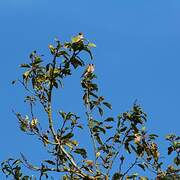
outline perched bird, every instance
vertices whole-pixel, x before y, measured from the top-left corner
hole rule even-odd
[[[84,37],[83,33],[79,33],[78,35],[72,38],[72,43],[78,43],[83,42]]]
[[[93,73],[95,68],[94,64],[88,64],[87,68],[86,69],[82,75],[81,77],[85,77],[92,74]]]
[[[84,36],[82,32],[81,31],[78,35],[79,40],[85,39],[84,38]]]

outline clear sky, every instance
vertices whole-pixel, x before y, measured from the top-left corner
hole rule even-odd
[[[23,97],[24,93],[23,89],[17,86],[13,87],[10,82],[20,76],[21,71],[17,66],[22,63],[28,62],[28,56],[30,52],[36,49],[41,54],[48,54],[48,44],[52,43],[54,38],[57,37],[64,41],[68,40],[79,32],[84,32],[85,36],[96,44],[97,48],[93,50],[96,67],[96,72],[100,86],[100,92],[113,104],[113,113],[118,114],[129,109],[136,98],[147,113],[149,118],[147,125],[148,129],[152,132],[158,133],[162,138],[169,133],[178,133],[180,128],[179,120],[180,106],[180,9],[180,0],[153,0],[149,1],[141,0],[105,0],[101,1],[95,0],[88,1],[82,0],[71,1],[49,0],[0,0],[0,61],[1,65],[0,78],[0,97],[1,95],[0,110],[1,124],[0,128],[1,150],[0,160],[5,159],[11,156],[18,157],[20,152],[24,152],[28,156],[32,156],[32,150],[34,150],[33,157],[46,157],[38,148],[38,142],[19,131],[16,119],[12,113],[12,109],[22,112],[26,112],[26,108],[23,102]],[[70,95],[71,102],[69,103],[66,98],[61,95],[61,108],[68,111],[79,111],[78,103],[80,94],[78,87],[75,87],[76,80],[67,81],[64,95],[68,95],[72,90],[77,96]]]

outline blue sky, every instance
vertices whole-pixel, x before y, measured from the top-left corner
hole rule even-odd
[[[23,152],[30,155],[32,150],[39,145],[32,137],[28,137],[18,130],[17,121],[11,111],[14,107],[17,111],[26,112],[26,108],[23,99],[24,93],[23,89],[17,86],[13,87],[10,82],[20,76],[21,71],[17,66],[24,62],[28,62],[28,56],[30,52],[36,49],[41,54],[48,54],[47,44],[53,43],[53,39],[57,37],[63,41],[68,40],[79,32],[84,32],[85,36],[96,44],[97,48],[93,50],[96,67],[96,72],[100,86],[100,93],[104,95],[113,105],[113,114],[118,114],[129,109],[136,98],[150,117],[147,126],[150,131],[158,133],[163,138],[167,133],[179,133],[180,91],[180,83],[179,79],[180,75],[180,23],[179,19],[180,15],[180,0],[156,0],[146,1],[140,0],[136,1],[132,0],[124,1],[125,0],[98,1],[94,0],[88,1],[79,0],[73,1],[67,1],[53,0],[55,1],[41,0],[36,1],[30,0],[1,0],[0,5],[0,60],[1,64],[0,79],[0,84],[1,106],[0,110],[1,120],[0,132],[1,142],[1,152],[0,159],[5,159],[10,156],[19,156],[19,152]],[[77,79],[72,80],[67,80],[64,91],[60,96],[61,100],[61,107],[68,111],[79,111],[81,107],[77,106],[80,94],[78,85],[76,88]],[[65,96],[70,95],[72,87],[77,95],[68,97],[73,102],[67,103]],[[37,147],[34,157],[46,157]]]

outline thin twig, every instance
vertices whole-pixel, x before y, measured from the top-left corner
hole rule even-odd
[[[52,94],[53,86],[54,72],[56,64],[56,60],[57,56],[55,52],[53,60],[53,65],[51,77],[49,89],[48,96],[48,108],[47,110],[49,123],[49,127],[54,138],[55,143],[56,141],[56,135],[53,124],[52,113],[52,109],[51,105],[52,101]]]
[[[86,111],[88,119],[88,125],[90,133],[90,135],[92,140],[94,155],[94,159],[96,170],[98,169],[97,158],[97,154],[96,156],[97,152],[97,148],[95,139],[94,134],[91,127],[90,126],[90,122],[92,118],[92,111],[90,109],[90,105],[89,100],[90,102],[89,97],[89,91],[87,90],[86,94],[87,92],[87,98]]]
[[[122,167],[124,160],[121,159],[121,162],[119,166],[119,173],[121,173],[122,169]]]
[[[131,129],[129,129],[125,134],[125,135],[121,143],[117,149],[116,154],[115,152],[114,158],[113,158],[109,167],[107,170],[107,173],[105,173],[109,176],[110,171],[115,161],[115,160],[117,157],[123,144],[125,140],[128,135],[128,133],[129,133]]]
[[[136,165],[138,161],[138,157],[137,156],[134,162],[135,163],[132,163],[130,167],[126,170],[122,177],[122,180],[125,176],[126,175],[127,175],[130,170]]]

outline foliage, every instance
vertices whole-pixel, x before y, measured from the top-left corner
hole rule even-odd
[[[49,172],[57,172],[61,174],[62,179],[91,179],[98,180],[103,179],[107,180],[111,178],[114,180],[133,179],[147,180],[149,178],[141,176],[137,173],[133,173],[135,167],[139,167],[143,171],[150,171],[156,179],[179,179],[180,146],[179,137],[172,135],[167,136],[166,139],[169,143],[168,151],[168,155],[175,154],[172,164],[165,170],[163,170],[163,163],[161,160],[158,146],[156,142],[157,134],[149,134],[145,127],[147,116],[139,104],[135,103],[130,111],[125,112],[115,117],[104,117],[104,111],[107,109],[112,110],[111,104],[105,100],[103,96],[99,95],[99,89],[96,83],[96,76],[93,71],[89,71],[81,76],[81,87],[83,91],[83,95],[82,99],[84,104],[87,122],[85,125],[81,123],[80,117],[74,113],[61,111],[58,112],[58,117],[59,129],[54,126],[55,119],[53,119],[55,112],[52,106],[54,89],[63,89],[63,80],[68,77],[72,76],[75,70],[88,64],[81,58],[81,54],[85,52],[89,54],[91,59],[93,59],[91,48],[96,46],[84,38],[81,32],[79,35],[72,38],[70,42],[63,43],[56,39],[56,45],[49,45],[49,50],[52,56],[52,61],[44,65],[43,57],[39,55],[35,51],[30,54],[30,63],[25,64],[21,64],[21,68],[25,69],[21,79],[17,81],[23,85],[28,94],[25,98],[25,102],[30,106],[29,115],[25,116],[18,112],[14,112],[18,120],[20,128],[24,133],[37,136],[44,146],[51,158],[46,160],[42,160],[39,166],[32,165],[22,153],[21,158],[17,160],[11,158],[1,163],[2,172],[8,177],[12,177],[15,179],[32,179],[32,177],[23,174],[21,166],[23,165],[33,171],[39,172],[39,179],[45,178],[49,179]],[[87,147],[82,147],[80,141],[75,138],[75,129],[87,132],[90,135],[93,152],[93,156]],[[48,128],[42,130],[40,118],[36,117],[34,110],[35,106],[39,101],[48,119]],[[126,168],[130,154],[134,159]]]

